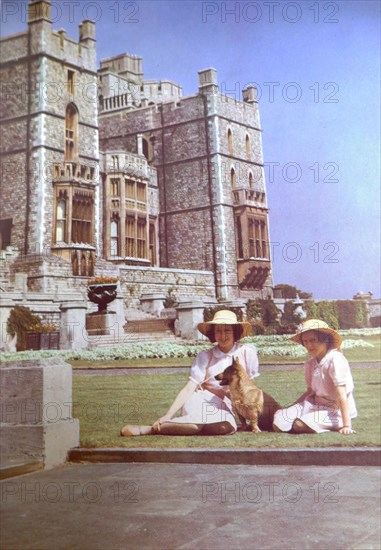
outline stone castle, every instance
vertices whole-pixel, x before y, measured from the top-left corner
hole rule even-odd
[[[102,60],[97,70],[95,24],[87,19],[80,24],[78,41],[69,38],[64,30],[53,31],[48,0],[31,0],[29,4],[28,30],[1,40],[2,66],[0,232],[2,292],[20,291],[57,297],[61,292],[82,294],[89,276],[111,273],[119,277],[125,305],[139,305],[143,296],[154,293],[172,294],[179,300],[192,299],[228,301],[273,297],[273,284],[269,243],[268,212],[258,106],[255,87],[244,88],[242,101],[218,93],[217,71],[211,68],[199,71],[199,89],[194,95],[183,97],[181,86],[170,81],[143,80],[142,58],[125,54]]]

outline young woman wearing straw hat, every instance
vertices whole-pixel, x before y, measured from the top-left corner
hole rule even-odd
[[[353,394],[354,385],[349,365],[340,348],[342,340],[338,333],[321,320],[312,319],[304,322],[297,334],[290,339],[303,345],[311,356],[305,363],[305,375],[307,391],[301,395],[293,405],[277,411],[274,416],[274,431],[297,433],[319,433],[329,431],[338,431],[345,435],[356,433],[352,428],[351,419],[357,416],[357,412]]]
[[[232,362],[233,356],[238,358],[240,362],[246,369],[251,379],[259,375],[258,359],[256,350],[253,346],[237,343],[240,339],[251,334],[251,325],[246,322],[239,322],[234,312],[227,310],[221,310],[216,312],[212,321],[200,323],[197,327],[200,332],[217,345],[210,349],[199,353],[196,357],[192,365],[188,382],[179,393],[165,415],[160,418],[151,426],[126,425],[121,431],[121,436],[149,435],[153,434],[174,435],[222,435],[235,433],[237,426],[229,396],[229,386],[221,386],[214,376],[223,372]],[[176,413],[181,410],[181,416],[175,417]]]

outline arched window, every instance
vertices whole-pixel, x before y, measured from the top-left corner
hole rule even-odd
[[[249,188],[253,188],[253,175],[251,171],[249,173]]]
[[[60,197],[57,202],[56,215],[56,242],[58,243],[67,241],[66,240],[67,214],[67,198]]]
[[[230,176],[231,174],[231,187],[234,188],[236,187],[236,173],[233,167],[231,170]]]
[[[111,220],[110,229],[110,235],[111,239],[110,246],[111,257],[119,256],[119,226],[118,222],[115,218]]]
[[[233,138],[232,133],[230,128],[229,128],[227,133],[228,149],[228,153],[229,155],[233,155]]]
[[[75,105],[71,103],[67,106],[66,110],[65,121],[65,161],[75,160],[78,154],[78,111],[75,106]]]
[[[248,134],[246,134],[245,143],[246,154],[246,158],[247,160],[251,160],[251,145],[250,138]]]

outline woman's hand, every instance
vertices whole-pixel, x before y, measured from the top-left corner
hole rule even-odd
[[[343,426],[339,431],[341,434],[346,435],[356,434],[356,431],[354,430],[349,426]]]

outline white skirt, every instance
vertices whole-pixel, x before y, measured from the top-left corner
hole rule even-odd
[[[222,399],[206,389],[203,390],[196,390],[184,405],[181,412],[181,416],[172,418],[169,422],[178,423],[188,423],[201,425],[212,424],[220,422],[228,422],[237,431],[237,424],[234,415],[230,399],[226,397]]]
[[[343,423],[340,408],[334,405],[330,406],[320,403],[316,403],[312,397],[302,402],[295,404],[287,408],[281,409],[276,412],[274,416],[274,425],[283,432],[289,432],[292,428],[293,423],[297,418],[301,420],[308,426],[317,433],[332,431],[336,431],[343,427]]]

